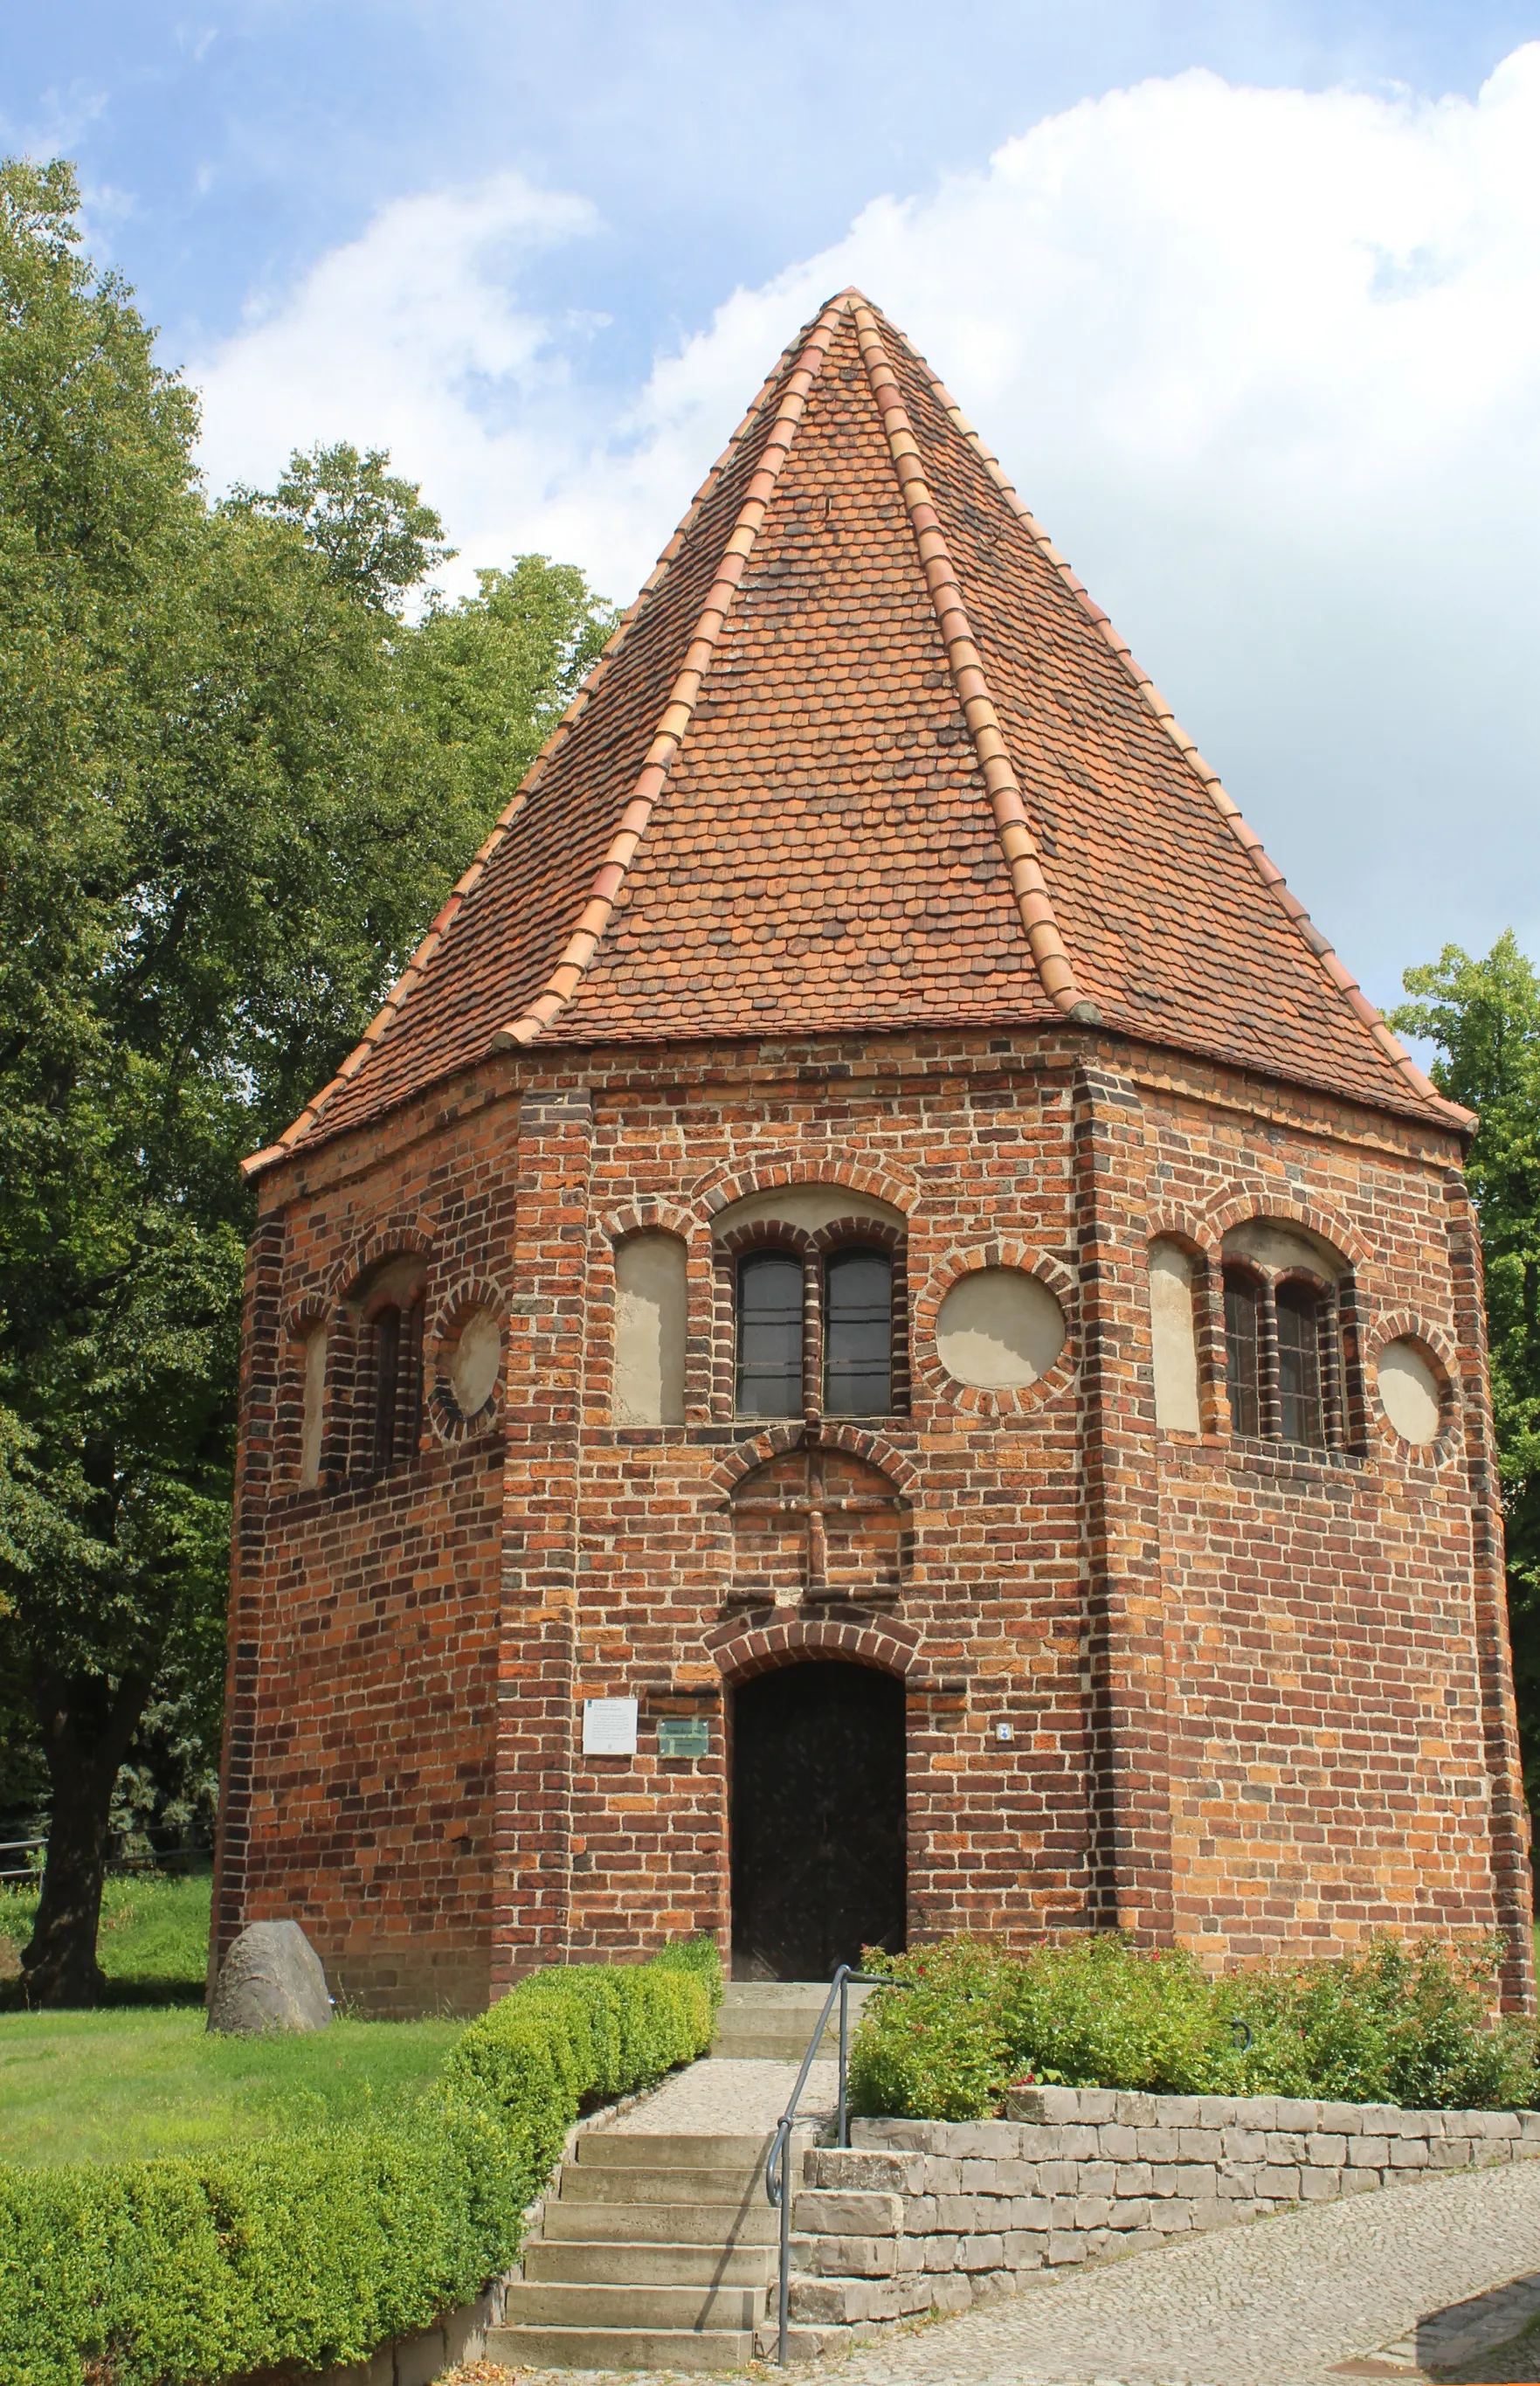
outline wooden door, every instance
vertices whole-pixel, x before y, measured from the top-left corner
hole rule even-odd
[[[731,1825],[734,1975],[741,1978],[827,1980],[839,1962],[858,1963],[865,1943],[897,1952],[905,1943],[906,1897],[905,1728],[903,1684],[892,1676],[854,1664],[819,1661],[791,1665],[753,1678],[735,1692]]]

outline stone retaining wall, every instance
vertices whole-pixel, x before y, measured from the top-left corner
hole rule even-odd
[[[854,2122],[851,2151],[816,2150],[808,2154],[796,2205],[793,2313],[804,2330],[868,2333],[921,2310],[958,2311],[982,2297],[1015,2289],[1044,2268],[1159,2244],[1174,2235],[1221,2227],[1300,2203],[1323,2202],[1439,2171],[1540,2156],[1540,2112],[1432,2111],[1276,2098],[1172,2097],[1096,2090],[1045,2089],[1022,2092],[1007,2121],[960,2124],[888,2119]]]

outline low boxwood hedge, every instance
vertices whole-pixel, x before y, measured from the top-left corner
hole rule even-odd
[[[531,1976],[462,2033],[434,2084],[407,2118],[269,2139],[215,2158],[0,2168],[0,2386],[206,2386],[269,2367],[306,2371],[364,2359],[384,2340],[419,2329],[475,2294],[516,2256],[523,2213],[541,2188],[582,2106],[647,2086],[707,2048],[721,1982],[715,1947],[704,1940],[675,1945],[642,1965],[552,1967]]]

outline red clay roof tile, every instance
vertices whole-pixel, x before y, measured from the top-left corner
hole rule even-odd
[[[1446,1124],[1468,1122],[1416,1069],[1292,895],[1211,771],[927,366],[857,292],[844,292],[789,347],[566,716],[353,1055],[258,1165],[371,1118],[497,1048],[1083,1020]]]

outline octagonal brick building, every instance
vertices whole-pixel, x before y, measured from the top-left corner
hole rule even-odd
[[[740,1977],[822,1978],[863,1944],[1119,1927],[1217,1963],[1353,1948],[1377,1928],[1503,1935],[1507,2001],[1530,2002],[1529,1896],[1484,1353],[1479,1241],[1460,1164],[1472,1123],[1414,1067],[1283,882],[1218,780],[924,361],[856,291],[844,292],[786,349],[595,668],[357,1049],[255,1173],[214,1958],[248,1920],[297,1917],[341,1990],[377,2011],[475,2007],[534,1964],[630,1954],[709,1930]]]

